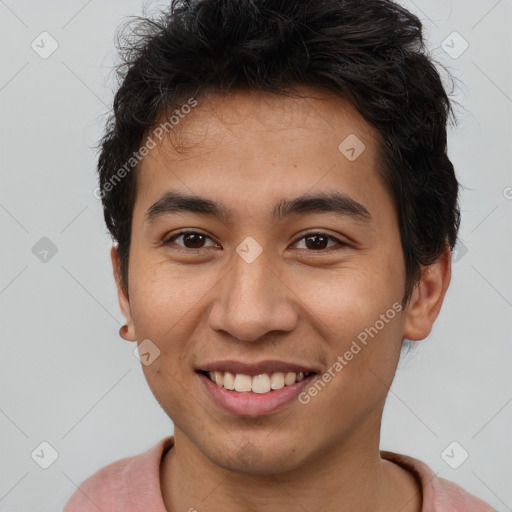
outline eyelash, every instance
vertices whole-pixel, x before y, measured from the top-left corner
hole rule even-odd
[[[311,253],[324,253],[328,251],[335,252],[343,249],[349,246],[349,244],[342,241],[335,237],[324,232],[318,231],[312,231],[304,234],[299,238],[291,245],[293,245],[309,236],[316,235],[323,236],[327,238],[336,242],[339,247],[334,249],[332,247],[318,250],[300,249]],[[183,230],[176,233],[169,238],[164,241],[163,244],[166,245],[170,243],[175,239],[179,237],[184,235],[195,234],[203,236],[212,239],[205,234],[200,232]],[[178,250],[187,252],[192,251],[200,251],[208,247],[203,247],[196,249],[179,246]]]

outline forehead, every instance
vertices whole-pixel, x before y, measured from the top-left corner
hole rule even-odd
[[[327,90],[309,87],[294,88],[294,96],[251,90],[238,90],[230,93],[212,94],[196,99],[196,106],[184,115],[174,116],[172,129],[167,130],[168,137],[163,138],[164,144],[160,144],[158,148],[170,147],[166,142],[172,142],[173,149],[180,155],[193,154],[194,146],[201,144],[203,152],[207,146],[214,149],[222,140],[231,139],[244,140],[246,133],[250,133],[252,138],[270,133],[276,136],[280,133],[285,138],[295,136],[314,139],[316,133],[323,138],[330,133],[326,143],[339,141],[350,131],[371,142],[377,142],[378,131],[366,121],[349,101]],[[168,119],[161,117],[156,124],[163,125]],[[179,107],[174,112],[180,111]],[[184,105],[189,102],[185,100]]]
[[[179,121],[143,160],[138,170],[137,203],[155,201],[164,190],[178,187],[190,193],[219,199],[228,196],[233,204],[237,202],[249,204],[250,197],[260,200],[264,197],[276,202],[284,195],[302,195],[315,187],[345,189],[362,200],[367,199],[371,188],[380,184],[376,169],[378,161],[377,133],[349,102],[327,91],[303,88],[298,91],[302,98],[252,91],[240,91],[197,99],[197,106],[182,114]]]

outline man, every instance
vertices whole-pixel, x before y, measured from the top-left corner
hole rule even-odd
[[[450,280],[450,255],[459,230],[458,185],[446,148],[446,123],[452,108],[437,71],[424,51],[421,22],[405,9],[388,0],[203,0],[174,2],[158,21],[141,20],[127,44],[113,114],[102,142],[98,170],[106,223],[116,243],[111,256],[125,323],[120,336],[139,343],[143,372],[153,393],[174,424],[176,431],[143,454],[113,463],[89,478],[69,501],[64,512],[96,510],[151,511],[369,511],[392,512],[492,511],[491,507],[454,484],[437,477],[423,462],[404,455],[379,451],[380,424],[386,397],[395,373],[404,339],[416,341],[426,338],[439,312]]]

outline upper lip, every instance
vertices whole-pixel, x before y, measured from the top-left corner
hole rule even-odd
[[[232,360],[223,360],[202,365],[197,368],[197,371],[203,371],[210,372],[214,371],[223,372],[229,372],[235,374],[244,374],[250,376],[259,375],[265,373],[284,372],[282,373],[290,372],[317,373],[316,370],[307,365],[275,360],[267,360],[250,363]]]

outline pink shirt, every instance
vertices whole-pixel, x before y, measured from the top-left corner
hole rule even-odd
[[[163,502],[160,486],[160,465],[163,455],[173,446],[174,440],[173,435],[163,439],[149,450],[141,454],[116,461],[98,471],[82,483],[66,505],[63,512],[135,512],[167,512]],[[421,483],[423,490],[422,512],[496,512],[494,509],[456,484],[436,476],[428,466],[415,458],[382,450],[380,457],[398,464],[414,474]]]

